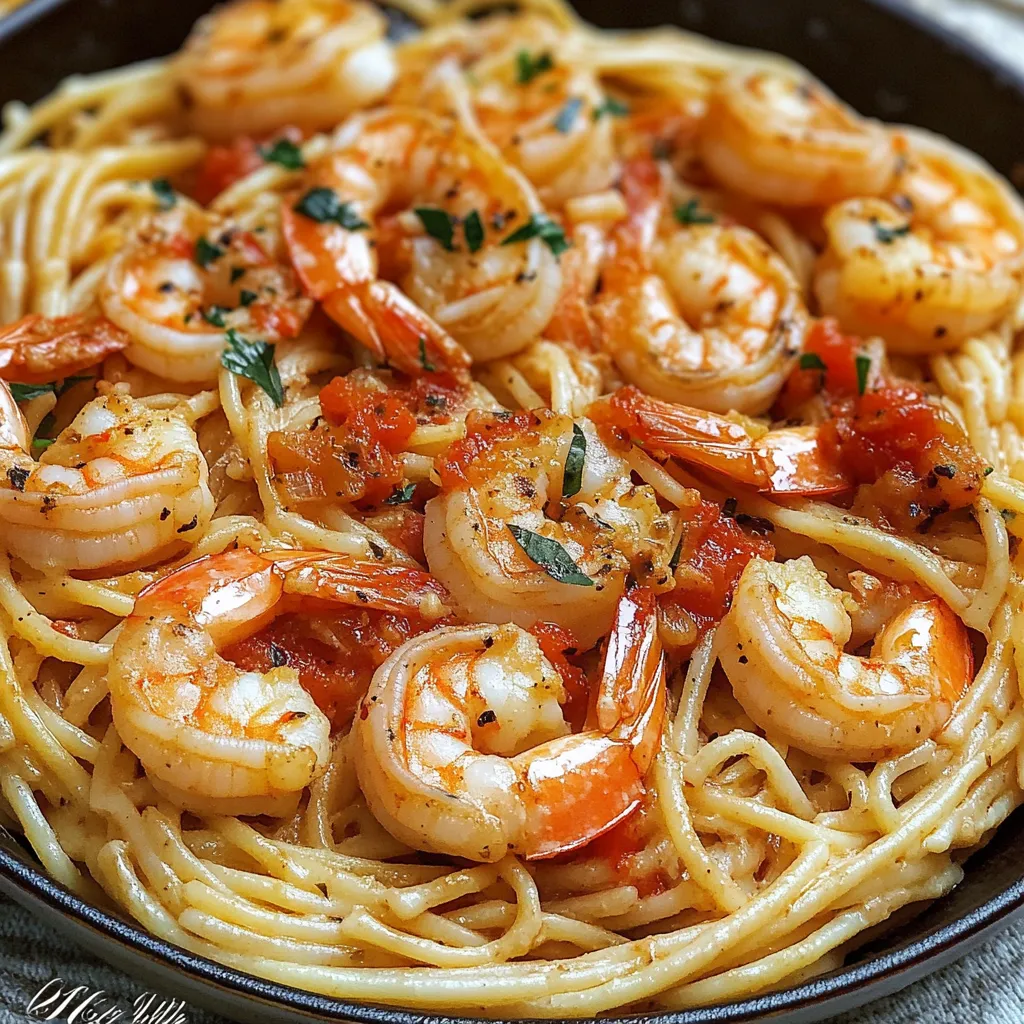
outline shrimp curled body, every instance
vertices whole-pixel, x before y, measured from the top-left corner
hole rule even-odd
[[[393,835],[416,848],[487,862],[498,860],[511,850],[528,858],[544,858],[575,849],[608,830],[636,809],[645,792],[644,778],[658,744],[665,703],[664,670],[652,592],[638,587],[620,601],[605,656],[595,709],[582,732],[570,733],[559,709],[562,682],[533,637],[514,625],[440,628],[408,641],[377,671],[355,727],[356,762],[360,785],[375,816]]]
[[[877,635],[867,658],[844,652],[851,635],[851,618],[839,592],[833,589],[807,556],[781,564],[754,558],[746,567],[719,635],[721,661],[736,696],[748,715],[769,734],[825,760],[877,761],[908,752],[939,733],[973,677],[973,658],[966,628],[948,606],[936,598],[908,603]]]
[[[295,669],[283,665],[264,672],[242,671],[217,652],[258,632],[281,613],[344,605],[420,614],[435,619],[444,613],[443,590],[423,571],[363,562],[324,552],[277,551],[259,554],[239,548],[192,562],[142,591],[115,644],[109,674],[111,710],[120,737],[141,762],[155,787],[181,805],[197,811],[233,814],[288,814],[303,791],[324,769],[331,753],[329,720],[300,683]]]

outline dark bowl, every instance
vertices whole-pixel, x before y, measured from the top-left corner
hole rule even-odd
[[[672,22],[727,42],[781,52],[802,63],[863,113],[934,129],[980,154],[1019,186],[1024,185],[1024,80],[945,30],[887,0],[650,0],[627,5],[618,0],[579,0],[583,15],[607,27],[647,27]],[[845,967],[797,987],[718,1007],[632,1018],[650,1024],[731,1024],[762,1021],[813,1022],[895,991],[960,956],[1024,910],[1024,881],[1019,850],[1024,849],[1024,815],[1017,813],[1002,826],[990,844],[971,858],[963,884],[900,928],[860,949]],[[242,1021],[345,1020],[379,1024],[477,1024],[481,1022],[379,1008],[334,1000],[244,975],[156,939],[125,918],[88,905],[46,876],[20,842],[0,830],[0,889],[99,956],[120,967],[147,985]],[[180,45],[195,18],[212,5],[206,0],[154,4],[128,0],[34,0],[0,23],[0,101],[40,99],[68,74],[101,70],[168,53]]]

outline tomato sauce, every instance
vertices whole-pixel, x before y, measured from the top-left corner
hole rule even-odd
[[[537,640],[544,655],[560,675],[566,695],[566,701],[561,705],[563,716],[574,732],[582,730],[588,711],[590,689],[586,674],[583,669],[573,664],[568,658],[577,652],[577,643],[570,631],[554,623],[540,622],[530,627],[529,631]]]

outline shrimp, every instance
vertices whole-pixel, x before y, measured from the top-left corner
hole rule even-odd
[[[206,138],[225,139],[244,134],[261,135],[289,123],[310,132],[332,128],[354,110],[370,105],[384,96],[395,78],[395,59],[386,38],[386,20],[373,4],[346,0],[240,0],[218,8],[198,22],[173,68],[188,123]]]
[[[614,134],[614,117],[602,114],[604,96],[593,70],[557,59],[561,35],[544,18],[528,17],[515,20],[511,39],[506,35],[500,50],[473,63],[468,80],[473,111],[480,128],[510,162],[522,170],[547,206],[560,207],[569,199],[611,187],[618,170]]]
[[[31,443],[25,422],[6,385],[1,384],[3,432],[0,442],[0,513],[6,549],[35,568],[48,571],[125,568],[151,564],[188,548],[193,537],[201,537],[213,513],[213,500],[207,483],[207,467],[188,419],[178,410],[155,410],[118,392],[89,401],[36,462],[28,453]]]
[[[594,420],[620,428],[649,451],[723,474],[736,483],[775,495],[829,495],[853,490],[855,481],[843,471],[837,456],[822,445],[819,427],[811,425],[769,429],[756,424],[654,399],[632,387],[625,387],[592,405],[589,414]]]
[[[390,833],[415,848],[486,862],[496,861],[511,851],[533,860],[572,851],[611,829],[639,807],[645,792],[644,778],[659,744],[665,704],[665,675],[653,593],[637,587],[619,600],[591,712],[582,732],[571,733],[558,706],[566,698],[561,679],[533,636],[514,625],[440,628],[408,641],[377,671],[354,728],[358,780],[372,812]]]
[[[49,318],[36,314],[31,314],[0,330],[0,379],[23,383],[47,383],[73,375],[96,364],[112,354],[126,348],[131,342],[130,336],[105,318],[78,314],[64,317]]]
[[[881,124],[857,116],[820,84],[777,71],[737,71],[723,78],[713,90],[699,131],[698,150],[705,165],[718,182],[756,200],[790,206],[814,206],[834,203],[855,196],[872,196],[881,193],[889,183],[898,161],[892,138]]]
[[[292,812],[301,793],[326,766],[331,750],[329,720],[302,685],[300,675],[283,654],[268,671],[243,671],[226,660],[221,652],[266,628],[280,614],[368,608],[438,620],[445,612],[443,589],[423,571],[359,560],[326,552],[271,551],[259,554],[240,548],[200,558],[147,587],[140,594],[114,645],[108,674],[112,717],[123,742],[139,759],[156,789],[182,806],[200,812],[283,815]]]
[[[630,215],[613,233],[611,252],[602,269],[602,291],[593,311],[606,348],[627,381],[658,397],[724,412],[732,409],[758,414],[769,407],[782,385],[794,355],[800,350],[809,319],[796,281],[786,264],[764,241],[746,227],[716,223],[664,224],[665,187],[657,165],[649,160],[635,160],[628,165],[621,181]]]
[[[753,721],[770,735],[817,757],[850,761],[878,761],[905,753],[938,734],[973,678],[973,655],[966,627],[944,602],[936,598],[913,601],[894,616],[877,635],[867,658],[844,652],[851,635],[851,620],[840,591],[834,590],[807,555],[781,564],[754,558],[743,573],[717,640],[720,659],[737,699]]]
[[[125,247],[112,260],[98,296],[106,316],[133,337],[125,352],[128,359],[142,368],[172,381],[213,383],[217,376],[227,331],[255,334],[259,339],[273,341],[296,336],[311,312],[312,303],[302,296],[294,272],[267,255],[256,236],[179,198],[173,209],[142,219]]]
[[[467,420],[468,437],[453,444],[440,462],[441,491],[425,507],[424,548],[429,568],[449,589],[460,611],[476,621],[513,622],[526,627],[545,620],[571,631],[581,649],[590,649],[608,630],[631,568],[647,584],[663,589],[671,586],[671,519],[660,511],[653,488],[632,484],[628,462],[606,442],[593,423],[540,411],[501,416],[473,413]]]
[[[814,289],[823,311],[838,318],[845,330],[864,335],[880,334],[895,353],[923,354],[951,348],[994,325],[1006,315],[1020,294],[1022,260],[1024,256],[1024,213],[1019,200],[993,170],[969,154],[922,132],[907,133],[902,166],[885,198],[851,199],[829,210],[824,220],[828,245],[817,266]]]
[[[282,210],[283,228],[293,262],[309,294],[322,301],[326,313],[380,357],[386,353],[383,338],[392,337],[391,350],[404,345],[408,355],[395,367],[414,374],[434,366],[455,371],[468,365],[464,348],[477,361],[515,354],[539,336],[554,311],[561,288],[561,275],[549,231],[557,228],[545,218],[531,186],[486,145],[453,124],[424,111],[389,109],[351,119],[335,138],[335,149],[311,169],[306,194],[287,197]],[[402,288],[379,278],[378,260]],[[337,212],[330,219],[320,215],[326,206]],[[518,228],[524,240],[508,244]],[[434,236],[419,233],[422,223]]]

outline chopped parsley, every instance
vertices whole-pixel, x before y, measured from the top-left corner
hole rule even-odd
[[[9,386],[10,391],[16,402],[20,403],[29,401],[47,394],[56,394],[56,387],[54,383],[36,384],[31,384],[11,383]]]
[[[570,97],[561,109],[554,121],[554,128],[559,132],[564,134],[570,132],[575,124],[583,103],[582,97]]]
[[[239,266],[233,266],[230,270],[230,283],[232,284],[236,283],[239,279],[245,275],[247,271],[246,268]]]
[[[254,382],[269,396],[276,407],[281,408],[284,402],[284,390],[274,359],[275,346],[264,341],[250,341],[242,337],[232,328],[226,332],[227,345],[221,355],[221,364],[234,374],[244,377]]]
[[[268,146],[259,147],[259,154],[265,162],[277,164],[287,170],[300,170],[306,166],[300,147],[290,140],[283,138],[277,140]]]
[[[210,242],[205,237],[200,237],[195,244],[195,262],[205,269],[224,255],[224,250],[219,246]]]
[[[335,223],[347,230],[356,231],[368,228],[369,224],[361,219],[352,203],[341,201],[335,191],[326,187],[314,187],[306,192],[293,207],[294,211],[319,223]]]
[[[628,106],[612,97],[605,97],[602,103],[594,109],[592,116],[594,121],[599,121],[603,116],[623,117],[629,115],[629,110]]]
[[[674,209],[674,216],[678,222],[685,225],[708,224],[715,222],[715,215],[709,211],[701,211],[700,206],[700,198],[694,197]]]
[[[545,213],[535,213],[530,216],[529,221],[511,234],[502,241],[500,245],[508,245],[530,240],[536,237],[541,239],[556,257],[569,248],[571,244],[565,237],[564,230]]]
[[[471,253],[475,253],[482,247],[484,239],[484,228],[482,220],[478,211],[474,209],[463,220],[463,231],[467,246]]]
[[[905,236],[911,231],[909,223],[896,227],[888,227],[873,219],[872,222],[877,240],[884,245],[892,244],[897,238]]]
[[[411,502],[414,496],[416,489],[416,483],[408,483],[400,488],[396,488],[395,490],[388,498],[384,500],[384,504],[391,505],[405,504]]]
[[[214,326],[222,328],[226,326],[224,318],[224,314],[232,312],[229,308],[214,305],[206,309],[199,312],[204,321]]]
[[[175,190],[167,178],[158,178],[152,180],[150,184],[157,201],[160,210],[170,210],[176,205],[177,197]]]
[[[517,80],[519,84],[527,84],[543,73],[551,70],[554,66],[554,62],[550,53],[546,51],[534,56],[525,50],[519,50],[516,56],[516,66]]]
[[[811,370],[826,371],[826,365],[820,356],[815,353],[804,353],[800,355],[799,364],[799,368],[803,370]]]
[[[570,556],[558,542],[513,524],[509,524],[508,529],[525,554],[555,580],[569,585],[590,587],[594,586],[594,581],[582,572]]]
[[[563,477],[562,492],[563,497],[571,497],[575,495],[581,490],[587,445],[586,436],[582,430],[577,424],[573,423],[573,437],[566,458]]]
[[[239,295],[239,302],[242,307],[247,307],[258,299],[258,293],[245,289],[241,289]]]
[[[415,207],[414,212],[420,221],[427,234],[437,240],[446,251],[454,251],[453,239],[454,235],[455,218],[444,210],[434,207]]]

